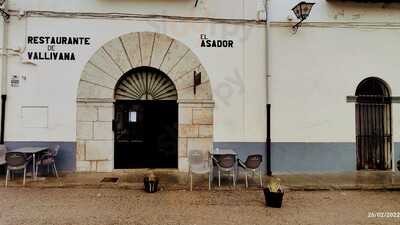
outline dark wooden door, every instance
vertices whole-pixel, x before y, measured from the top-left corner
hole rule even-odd
[[[176,101],[152,101],[130,100],[117,100],[115,104],[115,118],[114,123],[115,145],[115,169],[142,168],[177,168],[178,160],[177,148],[178,130],[178,106]]]
[[[392,138],[391,115],[391,107],[390,98],[382,96],[360,96],[357,98],[356,111],[356,129],[357,135],[356,139],[357,149],[357,169],[363,169],[384,170],[392,168]]]

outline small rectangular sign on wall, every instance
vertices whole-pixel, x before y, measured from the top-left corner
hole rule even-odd
[[[135,111],[130,111],[129,114],[129,122],[133,122],[133,123],[137,122],[137,112]]]
[[[22,121],[23,127],[28,128],[47,128],[48,126],[48,107],[46,106],[22,106],[21,111]]]

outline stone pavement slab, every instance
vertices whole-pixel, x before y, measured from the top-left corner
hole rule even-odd
[[[175,170],[159,169],[154,170],[144,169],[138,170],[120,170],[109,173],[95,173],[91,172],[81,173],[62,173],[60,178],[50,177],[41,177],[35,182],[28,176],[26,187],[43,188],[72,188],[76,187],[85,188],[112,188],[135,189],[143,189],[143,178],[152,172],[160,178],[160,190],[180,190],[189,189],[187,173],[179,172]],[[387,190],[400,190],[400,173],[389,172],[385,171],[357,171],[355,172],[325,173],[290,173],[274,174],[274,177],[280,179],[283,186],[289,190]],[[221,188],[217,184],[217,179],[214,178],[213,189],[220,190],[230,190],[245,189],[245,185],[244,177],[240,176],[237,182],[236,188],[232,187],[231,177],[223,177]],[[194,190],[208,190],[208,176],[194,175]],[[22,181],[21,176],[16,176],[15,180],[9,182],[9,187],[22,187]],[[260,189],[258,178],[249,179],[250,189]],[[101,182],[105,178],[117,178],[117,182]],[[0,175],[0,187],[4,187],[5,177]],[[270,177],[264,175],[264,187],[269,182]]]
[[[275,175],[280,178],[283,184],[290,189],[309,190],[348,190],[355,190],[388,189],[394,190],[396,189],[400,189],[400,174],[389,171],[357,171],[353,172],[325,173],[319,173],[295,174],[291,173]]]

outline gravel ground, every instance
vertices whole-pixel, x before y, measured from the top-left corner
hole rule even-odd
[[[255,225],[262,224],[299,224],[303,225],[314,224],[323,225],[338,224],[400,224],[400,218],[368,218],[368,212],[400,212],[400,192],[321,191],[305,192],[287,192],[285,195],[283,209],[265,208],[262,191],[220,191],[211,192],[203,191],[164,191],[153,194],[149,194],[136,190],[108,189],[56,189],[0,188],[0,225],[35,225],[60,224],[65,225],[86,224],[108,224],[162,225],[243,224]]]

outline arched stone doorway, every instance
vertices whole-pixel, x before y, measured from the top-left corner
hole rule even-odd
[[[357,169],[387,170],[392,168],[392,116],[390,91],[389,87],[384,81],[379,78],[373,77],[369,77],[360,82],[356,91],[356,133],[357,155]]]
[[[155,68],[168,76],[176,87],[178,108],[178,169],[186,172],[188,164],[188,149],[201,149],[205,151],[211,150],[213,141],[213,115],[214,105],[209,77],[206,71],[195,54],[186,46],[180,42],[160,33],[143,32],[130,33],[114,39],[102,46],[90,59],[84,67],[79,84],[77,100],[77,171],[112,171],[114,167],[114,137],[113,126],[115,97],[117,84],[123,75],[136,68],[143,67]],[[194,80],[193,76],[194,72],[201,73],[201,83],[196,89],[196,95],[193,90]]]
[[[114,169],[147,168],[178,168],[178,115],[177,92],[175,86],[168,76],[159,70],[151,67],[138,67],[128,72],[119,80],[115,89],[114,118],[113,126],[114,136]]]

